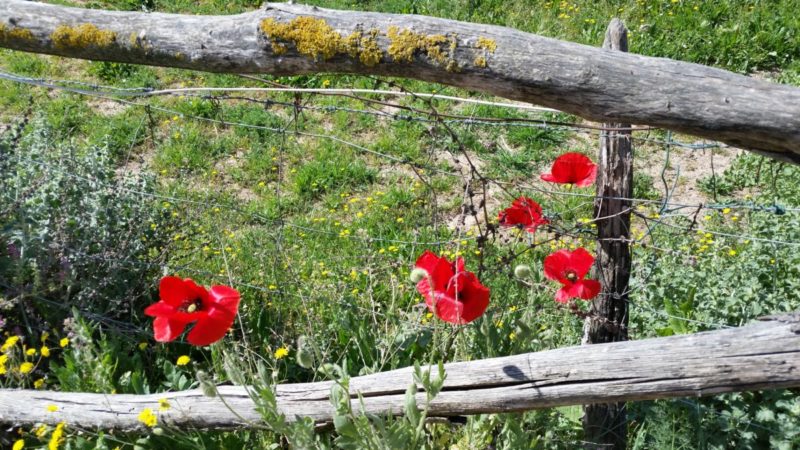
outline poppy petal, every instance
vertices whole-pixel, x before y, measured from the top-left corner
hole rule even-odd
[[[154,317],[163,316],[168,316],[173,314],[177,311],[175,307],[163,301],[158,302],[150,305],[144,309],[144,314],[148,316]]]
[[[590,300],[597,296],[601,289],[601,284],[596,280],[583,280],[578,284],[582,287],[578,297],[584,300]]]
[[[211,287],[209,294],[210,300],[214,307],[224,309],[234,316],[237,314],[240,301],[240,295],[238,291],[230,287],[222,285],[216,285]]]
[[[460,293],[459,297],[463,303],[463,310],[461,316],[462,323],[468,323],[473,321],[484,314],[489,304],[490,296],[490,290],[481,284],[474,276],[472,282],[466,285],[464,289]]]
[[[230,317],[230,320],[218,320],[210,318],[199,320],[189,333],[186,340],[191,344],[197,346],[204,346],[209,345],[223,338],[224,336],[231,327],[233,323],[233,317]]]
[[[157,342],[170,342],[179,336],[184,330],[186,326],[186,323],[171,320],[166,317],[156,317],[153,323],[154,333],[154,337]]]
[[[575,152],[569,152],[559,156],[553,163],[550,173],[542,174],[541,178],[546,181],[564,184],[574,184],[580,187],[585,187],[594,183],[596,176],[596,165],[585,155]]]
[[[570,288],[565,286],[558,290],[555,295],[555,301],[559,303],[567,303],[568,301],[571,297],[568,292]]]
[[[578,277],[581,278],[585,277],[594,263],[595,259],[587,250],[582,247],[579,247],[571,253],[569,264],[571,269],[574,270]]]
[[[596,181],[597,169],[597,165],[591,164],[590,166],[586,166],[582,172],[578,177],[578,181],[575,183],[577,187],[586,187],[592,185]]]
[[[544,260],[544,270],[545,276],[549,279],[558,281],[563,284],[570,282],[564,277],[564,273],[569,269],[571,260],[569,251],[562,249],[547,256]]]
[[[432,287],[434,291],[441,291],[445,290],[447,283],[454,274],[453,266],[446,258],[438,256],[431,252],[426,250],[414,266],[424,269],[428,273],[429,277],[419,282],[417,287],[421,294],[425,295],[424,291],[427,290],[428,282],[428,278],[433,281],[434,286]]]
[[[463,323],[461,318],[464,306],[462,303],[447,295],[442,293],[435,293],[432,301],[428,305],[430,310],[440,319],[446,322],[457,324]]]
[[[544,173],[540,175],[540,178],[544,181],[548,182],[559,183],[558,179],[551,173]]]
[[[192,283],[190,284],[179,278],[172,276],[162,277],[159,286],[159,295],[161,300],[173,306],[177,307],[189,300],[196,298],[195,290],[192,287],[193,281],[186,279]]]

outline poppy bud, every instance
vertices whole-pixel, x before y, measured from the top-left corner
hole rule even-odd
[[[296,362],[302,367],[306,369],[311,368],[314,364],[314,356],[313,347],[306,336],[300,336],[297,341]]]
[[[415,268],[410,274],[410,280],[414,283],[416,284],[425,279],[429,276],[427,271],[421,268]]]
[[[514,268],[514,273],[517,278],[523,279],[530,278],[530,277],[532,273],[530,266],[526,265],[519,265]]]
[[[217,396],[217,391],[216,386],[213,382],[209,377],[207,373],[203,371],[198,371],[196,375],[202,392],[204,396],[213,398]]]

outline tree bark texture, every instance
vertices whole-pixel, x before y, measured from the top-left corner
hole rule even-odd
[[[747,326],[697,334],[583,346],[476,361],[451,363],[445,366],[447,376],[443,389],[430,405],[429,417],[487,413],[504,413],[557,406],[681,397],[696,397],[727,392],[800,386],[800,312],[787,315],[771,317]],[[136,417],[147,407],[158,414],[159,423],[178,427],[217,428],[245,427],[261,419],[243,386],[220,386],[219,390],[224,399],[206,397],[198,390],[141,395],[117,395],[21,390],[0,390],[0,423],[12,425],[54,424],[65,420],[71,427],[130,430],[145,427]],[[413,381],[413,367],[353,378],[349,382],[353,410],[376,414],[403,414],[405,390]],[[319,423],[330,422],[335,411],[328,398],[333,382],[277,385],[276,392],[278,408],[290,422],[298,416],[311,418]],[[171,405],[167,411],[159,411],[159,401],[162,397]],[[418,393],[417,404],[424,405],[425,393]]]
[[[602,286],[600,294],[594,301],[584,325],[584,344],[596,344],[628,340],[628,292],[632,258],[629,247],[633,184],[633,158],[630,131],[605,131],[601,134],[596,183],[595,218],[597,222],[598,238],[595,273]],[[625,449],[627,441],[627,426],[625,402],[585,405],[584,410],[583,424],[587,448]],[[627,31],[622,21],[613,18],[607,29],[603,49],[628,52]],[[614,129],[629,128],[631,124],[621,123],[606,123],[605,127]]]
[[[397,76],[447,84],[559,109],[591,120],[608,123],[632,123],[662,127],[756,151],[785,161],[800,162],[800,88],[768,83],[707,66],[602,49],[538,36],[509,28],[412,15],[330,10],[307,6],[271,3],[256,11],[231,16],[198,16],[135,12],[117,12],[64,7],[22,0],[5,0],[0,3],[0,47],[77,58],[184,68],[215,72],[290,75],[331,72]]]

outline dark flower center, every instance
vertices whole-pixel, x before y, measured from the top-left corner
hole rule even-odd
[[[184,301],[178,309],[180,312],[191,313],[199,311],[202,309],[202,301],[200,297]]]
[[[565,277],[568,280],[572,282],[574,282],[578,280],[578,277],[575,271],[571,270],[570,270],[566,272]]]

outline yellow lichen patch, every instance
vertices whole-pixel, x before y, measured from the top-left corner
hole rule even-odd
[[[343,47],[342,38],[340,34],[323,20],[305,16],[294,18],[290,23],[280,23],[271,18],[262,20],[260,24],[261,31],[272,41],[272,50],[278,55],[286,52],[286,46],[277,41],[292,42],[299,53],[315,59],[320,58],[324,60],[331,58]]]
[[[487,62],[485,57],[479,55],[475,57],[474,61],[474,65],[481,68],[485,68],[487,66]]]
[[[358,57],[360,45],[360,42],[362,38],[362,33],[359,31],[355,31],[343,39],[343,50],[350,56],[354,58]]]
[[[300,54],[316,59],[326,60],[338,54],[346,54],[353,58],[358,58],[361,63],[370,67],[380,63],[383,53],[377,41],[378,29],[371,29],[366,35],[359,30],[344,37],[322,19],[317,19],[312,17],[302,16],[294,19],[288,23],[280,23],[271,18],[262,20],[260,24],[260,28],[264,35],[270,39],[270,45],[274,55],[283,55],[289,51],[288,44],[292,44]]]
[[[0,24],[0,41],[4,42],[12,40],[33,40],[34,38],[33,33],[29,30],[25,28],[17,27],[8,27],[4,24]]]
[[[378,43],[377,38],[379,31],[376,29],[371,29],[368,36],[360,37],[359,43],[359,47],[357,51],[359,59],[366,66],[371,67],[379,64],[383,56],[383,53]]]
[[[57,48],[85,48],[90,46],[99,47],[107,47],[113,44],[116,39],[116,33],[109,30],[102,30],[91,24],[82,24],[75,27],[64,25],[58,26],[50,37]]]
[[[494,53],[497,47],[496,40],[492,39],[481,36],[479,36],[476,43],[476,47],[482,49],[488,50],[490,53]]]
[[[400,30],[397,26],[390,26],[387,31],[387,35],[390,40],[388,51],[389,55],[397,62],[412,62],[414,55],[418,51],[425,54],[433,61],[441,65],[445,65],[450,71],[450,68],[457,65],[453,57],[457,44],[455,37],[448,37],[439,34],[433,35],[426,35],[421,33],[417,33],[409,29]]]

